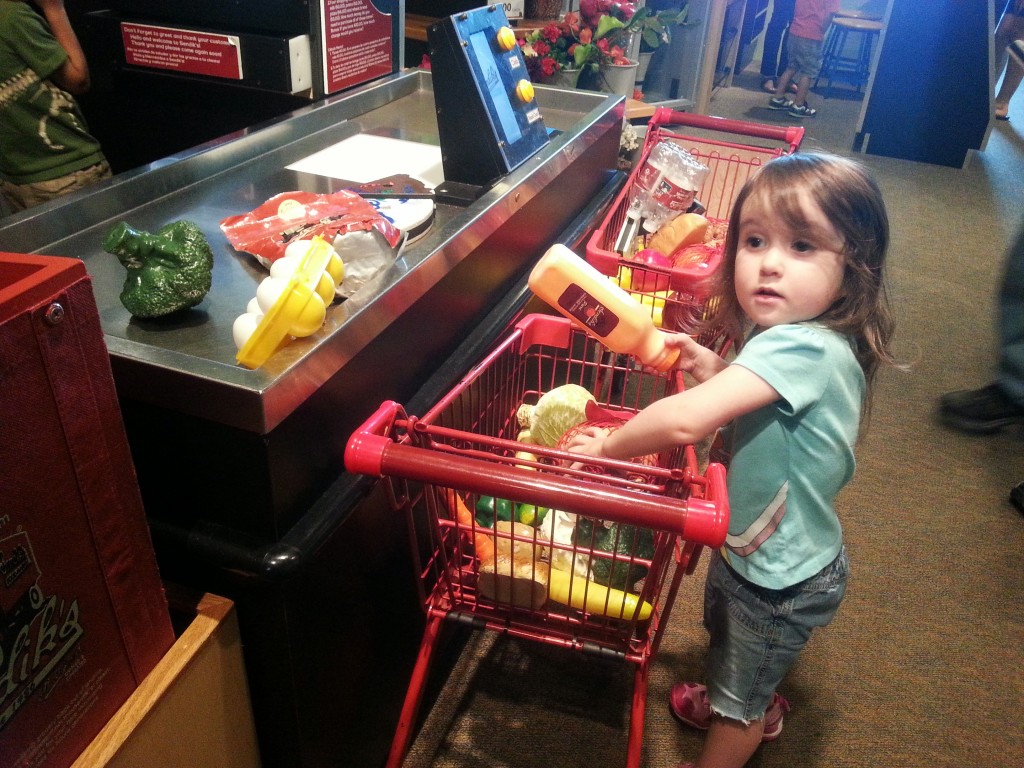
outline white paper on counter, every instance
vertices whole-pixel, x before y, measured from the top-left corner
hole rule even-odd
[[[419,180],[432,189],[444,181],[440,147],[431,145],[368,134],[359,134],[317,152],[288,166],[289,170],[364,183],[398,174],[406,174]]]

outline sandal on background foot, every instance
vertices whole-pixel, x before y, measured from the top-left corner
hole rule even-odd
[[[774,94],[776,85],[774,79],[762,79],[761,89],[767,93]]]

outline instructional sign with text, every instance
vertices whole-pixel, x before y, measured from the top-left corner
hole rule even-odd
[[[239,40],[237,36],[126,22],[122,22],[121,26],[126,62],[130,65],[237,80],[243,78]]]
[[[323,37],[323,56],[324,92],[329,94],[391,73],[393,52],[392,16],[378,11],[369,0],[322,0],[321,6]]]

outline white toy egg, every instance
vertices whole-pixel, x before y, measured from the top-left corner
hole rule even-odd
[[[257,289],[256,296],[256,300],[260,309],[264,314],[268,312],[289,284],[287,279],[269,277],[268,275],[260,284]]]
[[[246,312],[235,319],[232,329],[233,338],[236,348],[240,350],[251,337],[263,316],[261,313]]]

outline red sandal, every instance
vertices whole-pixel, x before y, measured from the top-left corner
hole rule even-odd
[[[712,713],[705,684],[682,683],[674,685],[670,693],[670,707],[673,714],[679,721],[691,727],[701,730],[707,730],[711,725]],[[764,715],[764,727],[761,742],[771,742],[781,735],[784,716],[790,709],[789,701],[776,692]]]

